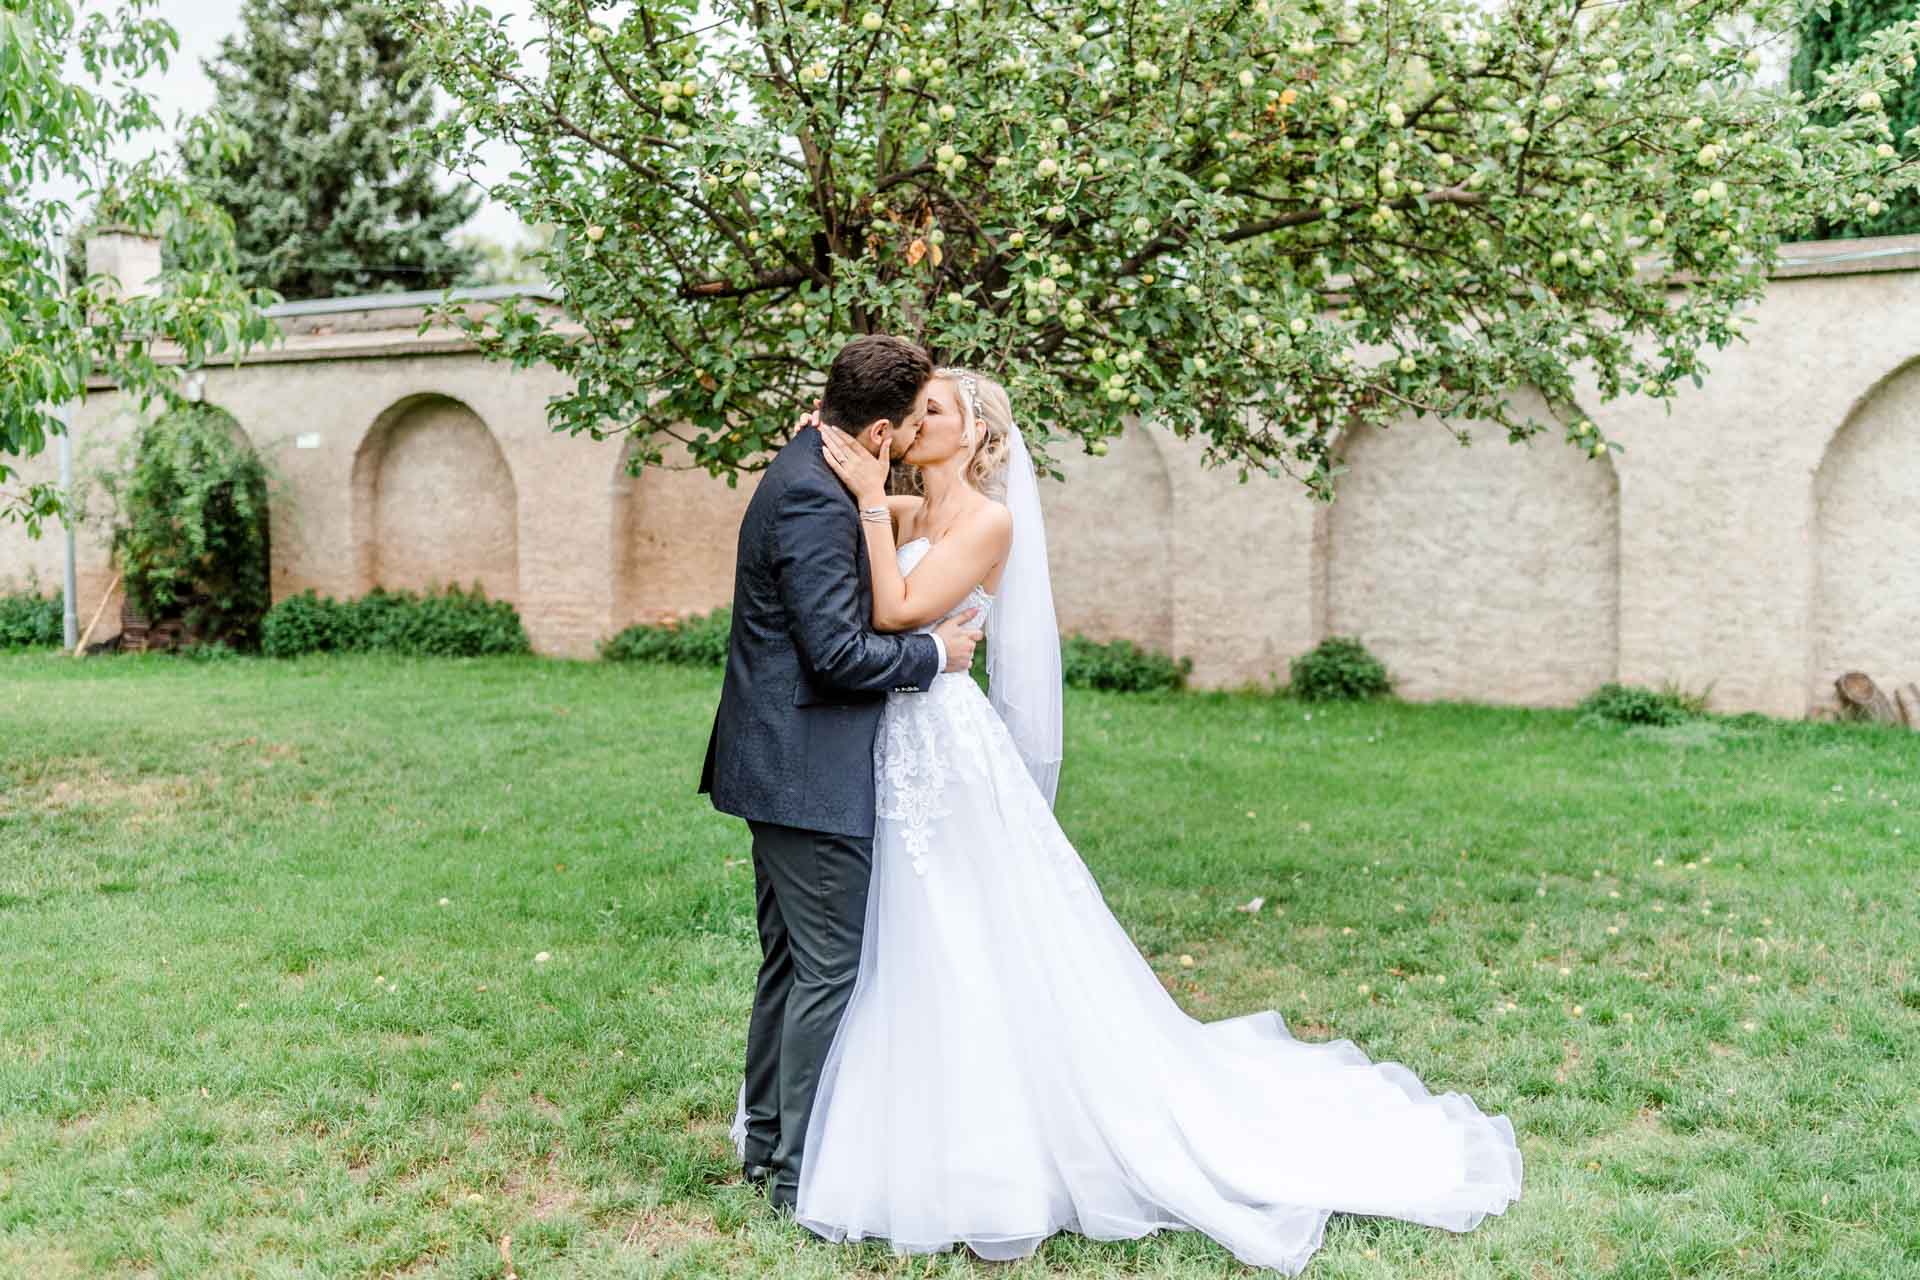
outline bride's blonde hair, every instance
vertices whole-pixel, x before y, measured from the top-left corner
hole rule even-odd
[[[995,500],[1005,501],[1006,472],[1013,421],[1010,399],[1004,387],[993,379],[969,370],[949,367],[936,369],[933,376],[951,380],[958,389],[967,421],[976,424],[979,432],[965,478],[972,487]]]

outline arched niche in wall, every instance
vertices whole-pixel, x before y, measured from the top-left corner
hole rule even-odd
[[[1134,422],[1110,445],[1106,457],[1090,457],[1075,441],[1057,440],[1052,447],[1065,483],[1043,478],[1040,484],[1056,608],[1062,633],[1081,633],[1098,640],[1126,639],[1168,653],[1173,649],[1175,596],[1172,571],[1175,540],[1171,481],[1163,453],[1146,434],[1148,429]]]
[[[466,404],[443,394],[427,393],[406,398],[387,409],[371,427],[356,454],[352,477],[356,576],[361,593],[378,586],[394,590],[423,590],[451,583],[466,587],[478,583],[490,598],[519,601],[517,489],[503,452],[483,420]]]
[[[1831,707],[1836,703],[1834,680],[1846,671],[1863,670],[1890,693],[1899,683],[1920,682],[1920,359],[1884,379],[1856,407],[1829,444],[1815,478],[1816,528],[1810,708]]]
[[[1470,448],[1433,420],[1409,419],[1389,429],[1362,429],[1346,437],[1338,451],[1349,467],[1327,516],[1326,625],[1329,634],[1358,636],[1388,667],[1403,697],[1547,706],[1570,704],[1617,674],[1619,646],[1619,483],[1609,460],[1591,460],[1551,433],[1514,446],[1498,426],[1469,426]],[[1550,421],[1537,393],[1515,394],[1515,413]]]
[[[739,527],[757,480],[754,475],[743,475],[735,488],[701,470],[687,468],[685,453],[677,445],[668,451],[665,465],[644,468],[637,477],[627,474],[635,443],[631,441],[622,449],[611,480],[613,488],[613,628],[617,630],[636,623],[655,623],[730,604]]]

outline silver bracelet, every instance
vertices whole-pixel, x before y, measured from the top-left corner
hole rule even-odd
[[[890,509],[884,505],[879,507],[865,508],[859,508],[860,519],[877,523],[884,521],[890,523],[891,519]]]

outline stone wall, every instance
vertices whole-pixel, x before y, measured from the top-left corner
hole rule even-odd
[[[1920,678],[1920,240],[1802,245],[1751,318],[1748,343],[1709,355],[1714,374],[1671,406],[1585,395],[1589,412],[1626,451],[1592,462],[1551,438],[1516,447],[1491,430],[1464,449],[1436,423],[1412,421],[1345,441],[1342,499],[1326,508],[1288,483],[1202,468],[1197,445],[1135,425],[1103,459],[1067,454],[1065,485],[1043,484],[1062,627],[1102,638],[1124,637],[1194,658],[1199,683],[1216,686],[1284,679],[1288,660],[1330,634],[1355,634],[1386,659],[1406,696],[1566,706],[1607,679],[1711,689],[1715,706],[1798,716],[1830,705],[1833,675],[1858,666],[1885,682]],[[273,513],[274,591],[354,595],[372,588],[475,582],[518,605],[540,651],[582,657],[619,627],[726,603],[735,533],[752,480],[735,488],[684,468],[626,475],[623,442],[554,435],[544,405],[568,388],[558,373],[485,363],[448,331],[414,332],[421,312],[405,298],[286,307],[281,346],[206,372],[205,399],[226,409],[287,480]],[[58,585],[60,541],[0,525],[0,586]],[[75,414],[84,469],[129,428],[111,389],[99,388]],[[81,532],[79,616],[87,619],[113,576],[99,535]],[[51,450],[24,468],[34,480],[55,474]]]

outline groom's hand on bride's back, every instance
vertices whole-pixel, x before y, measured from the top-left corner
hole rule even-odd
[[[935,630],[944,645],[947,658],[945,670],[949,672],[964,672],[970,669],[975,649],[985,633],[973,624],[979,610],[975,608],[966,610],[940,624]]]

